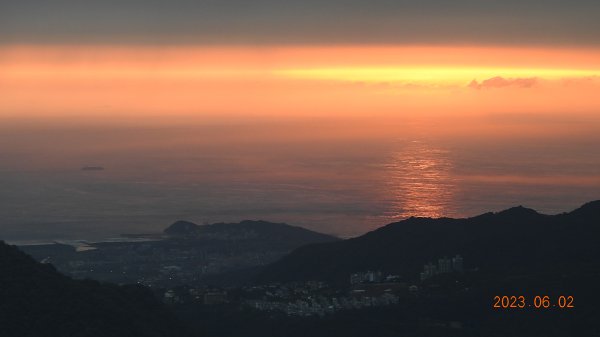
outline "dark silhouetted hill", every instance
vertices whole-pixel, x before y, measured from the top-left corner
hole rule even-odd
[[[39,263],[13,246],[9,246],[0,241],[0,335],[25,337],[44,336],[72,336],[101,337],[138,336],[142,337],[187,336],[172,315],[153,295],[149,290],[140,286],[120,286],[109,284],[103,284],[93,281],[76,281],[60,274],[50,265]]]
[[[200,227],[194,223],[187,221],[179,220],[181,221],[177,221],[164,230],[163,233],[172,236],[189,236],[196,235]]]
[[[178,221],[173,224],[163,231],[171,237],[193,239],[232,240],[241,241],[245,240],[262,241],[269,241],[274,242],[295,248],[306,244],[313,243],[331,242],[339,240],[338,238],[299,227],[289,225],[282,223],[275,223],[264,221],[259,221],[245,220],[238,223],[217,223],[209,225],[199,225],[186,221]]]
[[[359,237],[336,242],[310,245],[300,247],[279,261],[267,266],[258,278],[258,282],[317,280],[338,284],[347,284],[350,273],[368,270],[381,270],[387,273],[400,275],[407,280],[416,280],[425,263],[435,262],[441,257],[459,254],[463,256],[466,269],[478,269],[480,275],[494,275],[500,277],[509,277],[513,275],[529,275],[539,273],[577,273],[600,268],[600,201],[593,201],[569,213],[550,216],[520,206],[496,213],[486,213],[475,217],[463,219],[439,218],[411,218],[385,226]]]

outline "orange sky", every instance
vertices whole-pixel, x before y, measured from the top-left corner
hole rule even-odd
[[[159,116],[191,116],[201,118],[215,117],[264,116],[294,117],[307,116],[439,115],[461,116],[490,113],[560,113],[596,114],[599,108],[600,49],[477,47],[380,46],[282,47],[162,47],[60,46],[2,46],[0,52],[0,117],[48,117],[71,116],[86,118],[109,118]]]

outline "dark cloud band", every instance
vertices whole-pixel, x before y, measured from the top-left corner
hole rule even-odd
[[[318,44],[339,43],[457,43],[510,44],[561,44],[600,45],[600,2],[583,0],[561,1],[508,0],[504,1],[444,0],[405,1],[377,0],[364,1],[350,0],[319,1],[243,0],[120,0],[91,1],[77,0],[0,0],[0,43],[250,43],[314,43]]]

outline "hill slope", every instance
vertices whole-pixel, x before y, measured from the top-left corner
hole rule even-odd
[[[124,336],[186,336],[171,314],[154,297],[147,289],[137,286],[119,286],[91,281],[76,281],[60,274],[51,266],[38,263],[15,247],[7,245],[0,241],[0,322],[1,336],[92,336],[96,337],[109,336],[113,337]]]
[[[259,282],[310,280],[320,280],[340,284],[347,284],[350,273],[368,270],[380,270],[393,274],[399,274],[408,280],[416,280],[425,263],[446,256],[463,255],[466,268],[477,268],[484,274],[516,275],[533,271],[552,271],[569,272],[597,268],[600,261],[600,212],[600,200],[586,204],[573,212],[552,216],[539,214],[533,210],[522,207],[517,207],[496,213],[488,213],[467,219],[431,218],[412,218],[388,225],[359,237],[338,242],[310,245],[299,248],[279,261],[268,266],[258,278]]]
[[[320,243],[325,242],[338,241],[338,238],[328,235],[316,232],[300,227],[293,226],[283,223],[275,223],[264,221],[245,220],[238,223],[217,223],[209,225],[197,225],[191,222],[185,221],[177,221],[163,231],[166,234],[174,238],[224,240],[234,240],[239,241],[248,240],[266,242],[275,242],[279,245],[289,246],[295,248],[310,243]]]

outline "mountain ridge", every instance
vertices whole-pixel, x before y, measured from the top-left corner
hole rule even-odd
[[[600,201],[592,201],[571,212],[555,215],[546,215],[521,206],[493,213],[489,212],[474,217],[458,219],[446,218],[425,218],[413,217],[387,225],[358,237],[332,243],[321,243],[300,247],[282,259],[266,267],[256,280],[260,283],[300,280],[317,280],[340,284],[348,283],[349,274],[365,270],[379,269],[392,274],[401,274],[406,280],[414,280],[425,263],[436,260],[444,256],[464,255],[466,265],[472,268],[480,268],[486,272],[510,273],[531,268],[550,268],[553,260],[557,265],[569,265],[566,256],[573,258],[588,252],[586,247],[593,247],[593,240],[600,238]],[[567,254],[563,258],[557,254],[553,247],[560,247]]]
[[[199,225],[185,220],[179,220],[174,223],[165,229],[163,233],[169,236],[177,238],[187,238],[192,239],[196,238],[227,239],[254,239],[258,238],[267,239],[276,239],[292,241],[301,241],[318,242],[335,241],[340,239],[334,236],[313,231],[302,227],[289,225],[285,223],[277,223],[261,220],[243,220],[237,223],[227,223],[223,222],[203,225]]]

